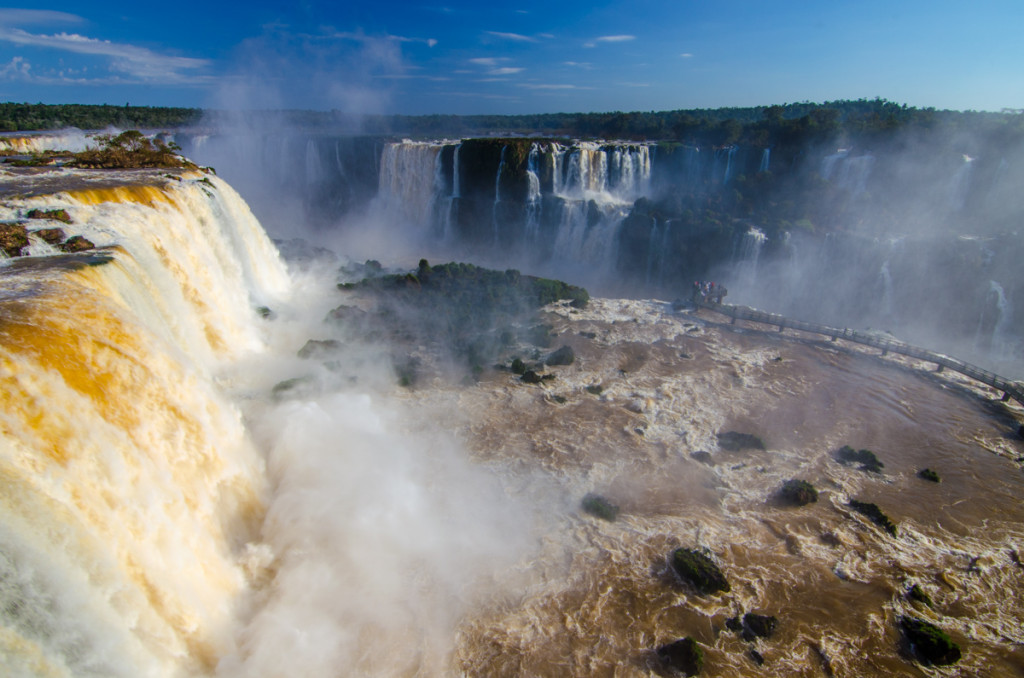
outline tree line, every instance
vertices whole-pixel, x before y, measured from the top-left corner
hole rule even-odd
[[[1010,139],[1024,138],[1024,115],[1021,111],[985,112],[940,110],[912,107],[877,98],[812,103],[804,102],[765,106],[642,112],[556,113],[517,115],[377,115],[354,117],[339,111],[298,110],[234,112],[185,108],[69,104],[61,105],[0,103],[0,131],[13,132],[75,127],[86,130],[142,128],[167,129],[198,125],[234,124],[240,120],[248,125],[296,128],[310,132],[345,133],[422,138],[527,135],[577,138],[672,141],[685,144],[721,146],[740,144],[763,147],[800,146],[810,142],[846,136],[860,139],[883,138],[901,130],[943,128],[986,132]]]

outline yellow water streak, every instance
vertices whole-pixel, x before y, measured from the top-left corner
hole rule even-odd
[[[105,203],[135,203],[153,207],[159,204],[167,204],[177,208],[177,204],[171,196],[160,187],[142,184],[95,188],[72,191],[67,194],[75,201],[87,205],[97,205]]]
[[[228,622],[231,601],[245,583],[233,555],[251,537],[263,514],[262,464],[248,442],[239,413],[222,401],[206,377],[180,361],[180,354],[140,326],[119,300],[102,266],[41,274],[29,293],[0,299],[0,505],[5,516],[32,527],[41,548],[81,569],[87,579],[112,591],[111,603],[130,623],[134,635],[154,656],[185,665],[190,673],[211,671],[223,649],[221,632]],[[133,189],[131,195],[150,195],[151,191]]]

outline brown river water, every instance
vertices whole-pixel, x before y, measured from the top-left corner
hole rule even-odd
[[[643,676],[666,672],[652,650],[688,635],[705,647],[705,676],[1024,675],[1024,512],[1020,406],[998,402],[999,393],[921,363],[807,335],[735,324],[711,312],[677,312],[660,302],[594,300],[586,311],[562,307],[552,314],[560,343],[574,347],[576,363],[550,369],[558,378],[540,385],[522,385],[511,373],[498,373],[470,389],[425,389],[408,396],[412,407],[441,420],[459,411],[454,426],[475,458],[522,479],[524,494],[539,484],[565,498],[543,525],[543,540],[533,560],[521,564],[521,583],[460,624],[455,662],[469,676]],[[948,632],[965,653],[953,667],[924,669],[906,652],[897,621],[904,614],[926,619]],[[730,580],[731,592],[704,596],[678,581],[668,566],[668,555],[677,547],[705,549]],[[777,616],[778,628],[770,638],[748,642],[725,627],[726,619],[749,612]],[[788,478],[806,479],[820,491],[818,502],[802,507],[784,506],[775,493]],[[833,454],[844,445],[872,450],[885,465],[881,474],[838,463]],[[897,524],[895,538],[848,507],[851,498],[876,504]],[[715,435],[726,430],[753,434],[764,440],[765,450],[723,451]],[[613,523],[580,511],[580,498],[595,491],[622,509]],[[909,600],[906,593],[916,583],[934,602],[933,609]],[[941,476],[939,485],[916,476],[926,466]],[[690,456],[698,451],[710,452],[710,464]],[[765,665],[757,666],[750,650],[760,653]]]

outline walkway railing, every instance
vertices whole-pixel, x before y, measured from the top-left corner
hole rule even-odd
[[[1011,398],[1024,405],[1024,386],[1021,382],[1010,380],[971,364],[937,353],[901,342],[883,338],[873,334],[861,333],[846,328],[840,329],[820,324],[795,320],[781,315],[761,311],[747,307],[703,301],[698,304],[698,308],[703,307],[730,317],[733,324],[738,319],[777,326],[780,332],[787,328],[829,336],[834,341],[841,339],[881,349],[883,356],[890,352],[936,363],[938,372],[948,368],[1003,392],[1003,402]]]

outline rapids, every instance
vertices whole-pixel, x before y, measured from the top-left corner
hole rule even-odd
[[[1009,675],[1024,672],[1024,514],[1020,407],[958,375],[852,345],[729,323],[710,312],[677,311],[664,302],[594,299],[584,311],[558,303],[545,310],[559,344],[572,345],[578,359],[542,385],[525,385],[506,370],[489,370],[475,383],[454,384],[439,376],[413,389],[396,388],[386,346],[353,340],[340,365],[297,358],[306,339],[349,338],[345,328],[322,323],[325,313],[347,300],[333,285],[335,271],[288,271],[257,221],[226,182],[198,173],[50,171],[3,174],[0,218],[87,236],[99,249],[70,256],[32,245],[29,256],[0,262],[0,656],[8,674],[18,676],[663,676],[653,650],[688,635],[706,649],[705,676],[921,675],[923,669],[901,650],[898,618],[911,613],[944,628],[965,651],[961,662],[940,675]],[[706,549],[732,583],[732,592],[701,597],[676,580],[665,563],[678,546]],[[725,628],[725,620],[749,611],[779,618],[776,635],[752,644]],[[805,478],[821,491],[817,504],[781,507],[774,495],[787,478]],[[845,444],[876,451],[884,473],[872,474],[834,461],[833,452]],[[876,503],[898,524],[895,539],[850,509],[851,498]],[[616,522],[603,522],[579,509],[586,493],[598,492],[622,508]],[[719,448],[718,432],[755,433],[767,449],[732,452]],[[66,208],[73,223],[28,222],[32,208]],[[297,376],[310,388],[274,396],[274,385]],[[915,583],[935,601],[932,609],[907,599]],[[924,466],[939,472],[939,485],[916,476]],[[427,194],[427,185],[393,188]]]

